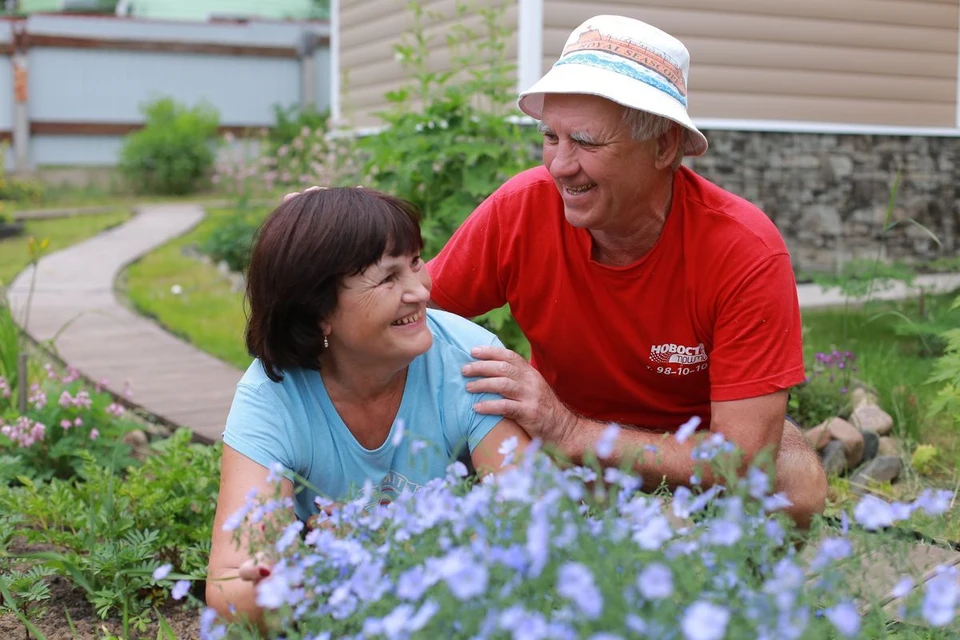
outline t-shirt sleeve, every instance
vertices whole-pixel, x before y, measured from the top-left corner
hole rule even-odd
[[[802,347],[802,329],[796,285],[788,254],[777,254],[762,261],[727,293],[719,303],[714,329],[710,379],[712,401],[730,401],[762,396],[794,386],[805,380]]]
[[[438,255],[427,263],[427,268],[433,282],[431,298],[440,308],[463,317],[475,317],[506,304],[506,294],[501,278],[500,228],[497,218],[497,199],[492,195],[478,207],[455,232]]]
[[[289,472],[301,470],[301,460],[297,453],[300,448],[291,429],[289,413],[284,409],[277,398],[260,387],[239,383],[227,420],[223,436],[224,443],[243,455],[269,469],[274,463],[279,463]]]

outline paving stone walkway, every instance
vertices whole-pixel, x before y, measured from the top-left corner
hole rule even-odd
[[[122,304],[113,286],[122,269],[137,258],[193,228],[204,217],[204,210],[198,205],[173,204],[144,206],[125,224],[40,260],[26,330],[33,339],[43,342],[53,339],[57,354],[91,380],[108,380],[106,388],[119,395],[128,383],[132,391],[131,401],[167,422],[192,429],[199,440],[212,442],[220,436],[241,371],[199,350]],[[21,323],[29,291],[32,269],[22,272],[7,292],[13,311]]]
[[[133,389],[132,401],[170,423],[191,428],[202,441],[218,440],[238,381],[242,372],[174,337],[121,303],[114,289],[115,280],[124,266],[173,238],[187,232],[200,221],[205,213],[200,205],[166,204],[141,206],[137,215],[125,224],[62,251],[50,255],[40,260],[27,330],[33,339],[43,342],[53,339],[59,356],[92,380],[107,379],[107,388],[120,395],[128,383]],[[845,299],[837,290],[825,291],[816,285],[802,285],[797,289],[802,308],[842,305]],[[29,268],[17,278],[7,293],[17,317],[21,319],[32,275]],[[917,277],[916,285],[935,292],[960,288],[960,274]],[[873,294],[877,299],[897,299],[917,292],[901,285]]]

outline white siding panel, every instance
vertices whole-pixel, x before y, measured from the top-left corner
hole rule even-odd
[[[380,122],[373,113],[387,108],[388,104],[384,97],[385,93],[403,87],[407,73],[396,58],[395,47],[403,41],[412,42],[414,17],[405,0],[341,0],[340,55],[340,71],[345,83],[341,91],[343,115],[356,127],[377,126]],[[426,63],[429,71],[450,71],[454,63],[447,45],[447,36],[459,29],[469,29],[481,34],[484,30],[482,18],[475,12],[458,18],[456,14],[457,0],[432,0],[424,2],[423,33],[430,43]],[[516,34],[517,6],[509,2],[499,22],[510,31],[505,39],[507,60],[511,65],[515,64],[517,48]]]
[[[693,117],[780,120],[883,125],[956,127],[957,116],[958,23],[960,3],[955,0],[688,0],[600,1],[544,0],[544,72],[552,65],[571,31],[590,16],[609,13],[629,16],[646,21],[680,38],[691,52],[690,109]]]

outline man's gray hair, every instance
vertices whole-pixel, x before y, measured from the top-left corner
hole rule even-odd
[[[674,170],[679,166],[683,158],[683,149],[686,138],[686,129],[673,121],[656,114],[624,106],[622,122],[630,131],[632,139],[636,141],[644,141],[658,138],[666,133],[671,126],[675,125],[681,128],[681,139],[680,150],[674,162]]]

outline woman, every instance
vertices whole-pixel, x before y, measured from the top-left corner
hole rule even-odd
[[[246,333],[247,350],[256,358],[240,381],[225,428],[220,492],[214,526],[207,586],[207,604],[225,616],[242,615],[257,621],[261,615],[255,603],[255,581],[269,574],[269,566],[250,560],[245,539],[238,548],[222,524],[242,507],[251,488],[262,494],[275,490],[266,480],[274,462],[305,479],[331,501],[349,500],[366,481],[374,483],[381,500],[444,475],[447,466],[465,446],[477,470],[498,470],[504,458],[497,451],[505,439],[516,436],[522,448],[530,439],[513,421],[474,413],[473,404],[485,397],[466,392],[461,370],[473,345],[500,343],[494,335],[459,316],[426,309],[431,283],[419,254],[423,245],[417,212],[410,204],[362,187],[306,191],[287,200],[264,221],[246,275],[250,309]],[[294,499],[296,517],[305,521],[317,513],[316,494],[283,478],[280,492]]]

